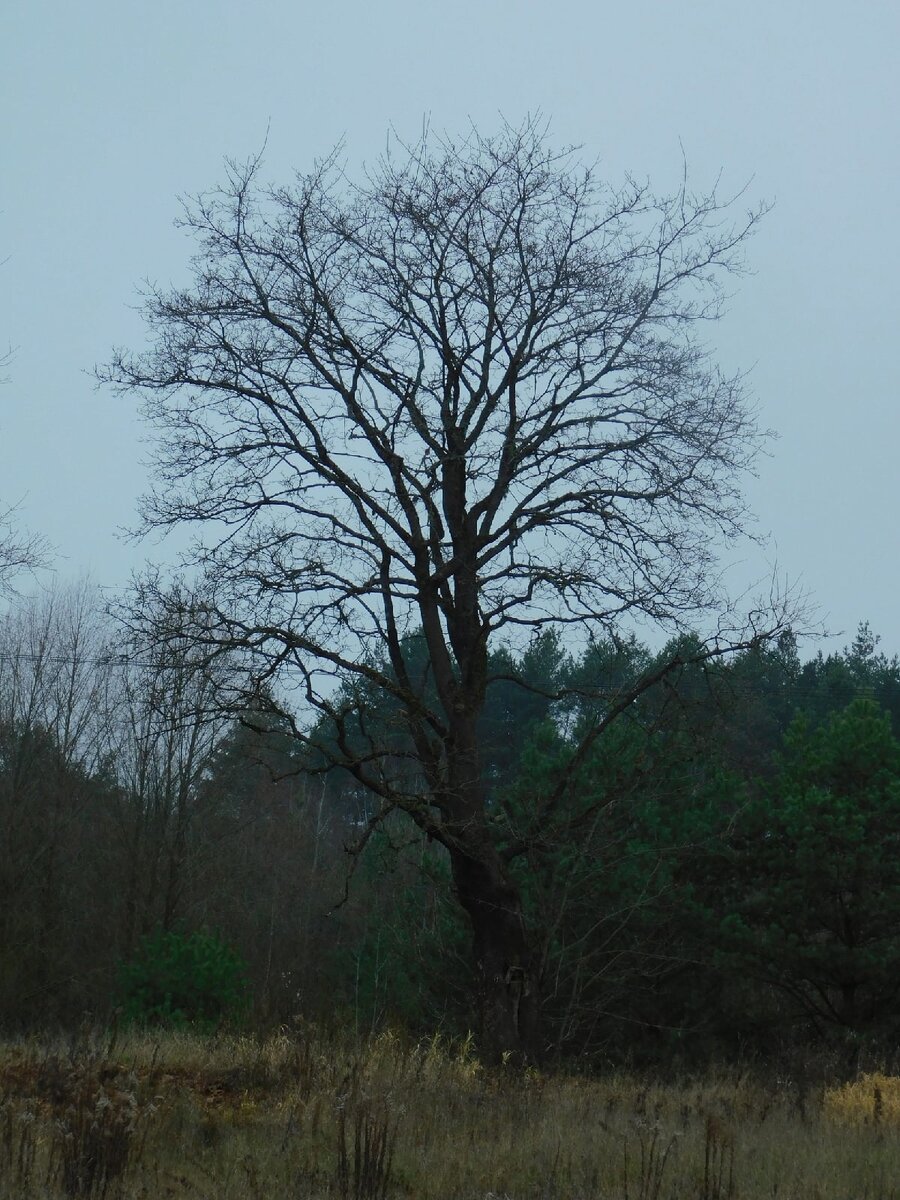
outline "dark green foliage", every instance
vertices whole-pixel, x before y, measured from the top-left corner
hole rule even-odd
[[[674,1035],[710,1024],[710,996],[721,985],[711,960],[700,945],[692,898],[692,864],[723,836],[741,792],[740,780],[713,757],[700,757],[685,739],[651,730],[631,717],[611,726],[568,786],[552,827],[536,823],[533,811],[564,771],[570,754],[566,737],[550,724],[541,728],[523,752],[519,778],[504,800],[511,819],[529,831],[528,848],[517,865],[529,916],[542,937],[545,967],[545,1012],[557,1052],[608,1055],[628,1046],[631,1053],[657,1056]]]
[[[386,1026],[401,1027],[426,1037],[437,1031],[464,1035],[470,1027],[471,970],[468,951],[469,935],[464,918],[452,898],[449,865],[445,851],[420,837],[404,835],[395,822],[387,822],[372,838],[354,876],[351,900],[334,915],[348,934],[324,956],[323,968],[335,980],[333,1000],[357,1031],[364,1034]]]
[[[520,757],[532,731],[550,718],[550,713],[560,706],[553,703],[552,697],[560,688],[573,667],[557,631],[547,630],[535,636],[519,657],[503,647],[490,656],[485,708],[479,726],[485,777],[492,794],[495,788],[507,785],[519,770]]]
[[[821,653],[798,669],[797,688],[799,700],[798,708],[805,713],[813,724],[826,720],[830,715],[843,709],[854,699],[871,699],[890,715],[893,731],[900,735],[900,660],[896,655],[890,658],[878,651],[879,639],[866,621],[859,625],[854,641],[840,653],[825,656]]]
[[[775,780],[740,814],[728,849],[721,859],[719,942],[733,971],[749,971],[778,988],[817,1023],[857,1030],[897,1027],[896,1005],[900,982],[900,745],[892,734],[889,716],[871,701],[857,700],[819,726],[799,717],[786,738],[782,766]]]
[[[248,997],[244,963],[218,935],[202,932],[184,933],[160,929],[142,939],[133,958],[120,967],[120,987],[125,1019],[134,1023],[159,1024],[175,1027],[192,1026],[211,1031],[225,1021],[238,1019],[245,1013]]]
[[[502,650],[494,655],[483,730],[492,819],[500,847],[509,855],[529,926],[540,947],[548,1046],[557,1053],[631,1054],[641,1057],[729,1053],[772,1033],[771,1025],[791,1021],[791,1010],[773,1000],[775,983],[783,992],[793,950],[786,944],[777,972],[748,932],[738,953],[734,929],[756,892],[736,865],[740,838],[751,863],[757,854],[747,822],[757,813],[770,831],[773,780],[785,776],[778,750],[797,713],[814,701],[819,714],[810,729],[829,716],[825,697],[800,683],[801,667],[793,638],[744,654],[727,666],[689,667],[637,703],[604,733],[574,773],[569,770],[573,747],[589,725],[602,717],[612,698],[654,660],[636,641],[592,643],[577,661],[566,656],[557,637],[543,634],[521,657]],[[355,886],[369,901],[367,915],[342,950],[345,998],[365,1029],[387,1018],[418,1028],[466,1013],[461,988],[465,933],[448,898],[439,856],[400,852],[387,836],[374,839]],[[887,680],[894,668],[865,650],[861,634],[852,648],[828,660],[828,672],[863,687],[872,670]],[[784,903],[809,910],[809,904],[783,884]],[[581,693],[564,704],[552,700],[555,692],[574,685]],[[776,880],[784,865],[757,855]],[[663,652],[692,654],[687,638]],[[555,804],[547,805],[561,779],[566,782]],[[796,724],[790,744],[802,737]]]
[[[102,774],[91,774],[65,753],[53,731],[36,724],[5,723],[0,716],[0,1026],[20,1027],[37,1019],[46,1022],[65,1021],[68,1011],[83,1011],[96,1001],[90,985],[100,981],[108,990],[111,964],[92,961],[98,947],[108,947],[116,932],[110,910],[98,902],[107,880],[93,850],[109,829],[110,787]],[[93,978],[86,977],[85,962],[90,962]],[[82,913],[81,922],[72,921],[73,913]]]

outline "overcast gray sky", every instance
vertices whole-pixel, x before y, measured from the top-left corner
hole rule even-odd
[[[748,368],[763,423],[780,434],[747,491],[771,548],[736,572],[746,578],[772,561],[811,592],[831,628],[851,635],[859,619],[869,618],[888,652],[900,650],[897,457],[900,428],[897,376],[900,258],[900,165],[898,161],[900,6],[896,0],[680,0],[635,0],[630,3],[390,0],[312,6],[295,0],[154,0],[153,4],[124,0],[6,0],[0,22],[0,299],[0,348],[15,348],[0,395],[0,502],[23,499],[21,518],[56,544],[61,577],[89,571],[102,586],[119,587],[146,556],[165,557],[167,548],[123,543],[115,528],[132,523],[150,449],[132,404],[96,390],[86,372],[118,343],[139,347],[144,333],[134,307],[140,279],[183,280],[190,243],[173,225],[178,198],[219,182],[225,156],[244,158],[267,142],[264,174],[275,181],[308,167],[343,137],[350,165],[374,160],[384,147],[387,127],[414,138],[427,114],[436,130],[458,131],[472,121],[486,132],[540,110],[558,142],[577,143],[616,182],[627,169],[664,191],[678,182],[683,149],[698,188],[724,172],[724,185],[776,203],[750,250],[753,277],[741,281],[726,320],[710,333],[723,365]]]

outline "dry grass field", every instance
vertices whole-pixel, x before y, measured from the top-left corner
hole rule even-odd
[[[27,1039],[0,1047],[0,1197],[197,1198],[204,1200],[387,1200],[398,1196],[425,1200],[752,1200],[883,1200],[900,1196],[900,1079],[871,1074],[841,1088],[800,1088],[788,1078],[765,1085],[739,1073],[660,1084],[618,1074],[594,1078],[485,1070],[465,1045],[448,1046],[438,1040],[414,1045],[388,1034],[361,1045],[311,1032],[293,1031],[270,1037],[85,1036],[71,1043]]]

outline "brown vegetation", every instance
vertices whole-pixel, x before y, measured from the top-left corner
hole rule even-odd
[[[900,1121],[896,1104],[897,1079],[868,1075],[845,1087],[809,1087],[787,1077],[764,1082],[745,1073],[687,1077],[664,1085],[617,1073],[595,1078],[487,1069],[471,1054],[471,1043],[405,1042],[391,1033],[362,1044],[347,1038],[294,1029],[264,1039],[247,1037],[132,1036],[106,1043],[89,1037],[67,1047],[34,1040],[7,1044],[0,1052],[0,1193],[5,1200],[33,1197],[215,1197],[219,1200],[431,1198],[435,1200],[524,1200],[533,1198],[634,1200],[756,1198],[892,1197],[900,1176]]]

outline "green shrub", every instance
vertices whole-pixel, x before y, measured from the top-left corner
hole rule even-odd
[[[211,1031],[224,1021],[239,1019],[247,1009],[249,997],[244,964],[239,955],[215,934],[200,932],[188,933],[159,930],[142,938],[134,957],[120,966],[119,976],[122,1007],[126,1021],[143,1024],[161,1024],[178,1028],[192,1026]]]

